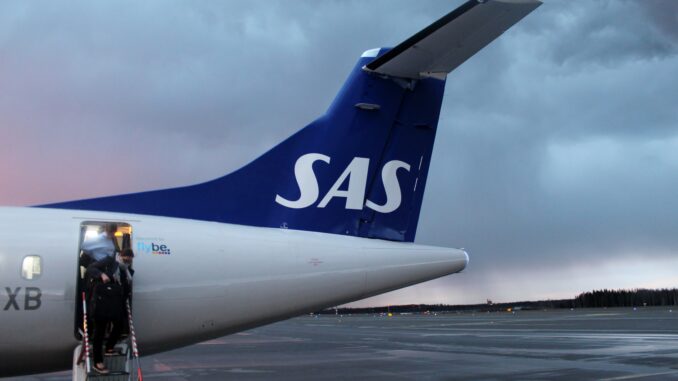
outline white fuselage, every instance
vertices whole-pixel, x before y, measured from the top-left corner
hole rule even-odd
[[[132,246],[135,250],[134,309],[136,331],[142,355],[171,349],[378,294],[464,270],[469,257],[461,250],[293,230],[251,227],[180,219],[111,213],[27,208],[0,208],[0,376],[32,373],[70,368],[72,350],[77,345],[74,330],[79,247],[82,222],[125,222],[133,227]],[[42,274],[32,281],[21,278],[22,260],[28,254],[42,257]],[[161,245],[165,250],[161,253],[157,250]]]

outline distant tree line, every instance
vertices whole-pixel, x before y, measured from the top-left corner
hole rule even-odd
[[[511,310],[527,310],[546,309],[571,308],[572,304],[572,299],[565,299],[561,300],[528,301],[505,303],[489,303],[483,304],[461,305],[431,304],[399,305],[375,307],[353,308],[344,307],[338,308],[331,308],[318,312],[318,314],[338,314],[342,315],[355,314],[385,314],[389,313],[398,314],[408,313],[417,314],[426,314],[454,312],[493,312]]]
[[[577,308],[590,307],[628,307],[651,306],[673,306],[678,305],[678,289],[656,289],[610,290],[606,289],[580,293],[573,301],[573,307]]]
[[[470,312],[487,312],[547,309],[576,308],[627,307],[660,306],[678,306],[678,289],[673,289],[652,289],[612,290],[604,289],[581,293],[573,299],[530,301],[503,303],[493,303],[489,300],[484,304],[460,305],[431,304],[401,305],[377,307],[353,308],[342,307],[327,309],[317,313],[321,314],[385,314],[389,313],[398,314],[406,313],[419,314],[469,311]]]

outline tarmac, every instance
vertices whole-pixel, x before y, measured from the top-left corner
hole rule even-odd
[[[455,313],[432,315],[400,315],[304,316],[169,352],[141,359],[145,379],[174,381],[193,380],[446,380],[678,380],[678,307],[666,308],[642,308],[592,309],[479,313]],[[36,376],[3,379],[3,381],[57,381],[70,380],[70,371]]]

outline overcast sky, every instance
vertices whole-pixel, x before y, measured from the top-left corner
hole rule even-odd
[[[543,6],[449,75],[416,242],[467,249],[472,259],[466,272],[378,297],[358,304],[415,303],[468,303],[568,297],[597,288],[678,287],[678,0],[567,1],[546,0]],[[397,44],[456,7],[463,1],[284,1],[248,2],[129,1],[113,2],[0,2],[0,205],[27,205],[191,184],[215,178],[240,167],[322,114],[364,49]]]

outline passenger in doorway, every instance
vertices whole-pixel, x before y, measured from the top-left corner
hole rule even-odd
[[[103,361],[103,347],[105,335],[110,324],[112,328],[105,345],[106,354],[116,355],[115,348],[126,322],[126,303],[131,294],[133,270],[132,266],[134,254],[131,249],[124,249],[116,258],[108,256],[89,265],[87,269],[87,274],[92,291],[91,293],[90,308],[92,312],[93,329],[92,340],[94,363],[94,370],[101,374],[109,373]]]
[[[81,247],[82,251],[90,257],[91,261],[100,261],[107,257],[115,258],[115,254],[120,251],[115,238],[115,234],[117,231],[117,224],[111,223],[104,225],[103,232],[99,233],[94,237],[87,239],[83,242]]]

